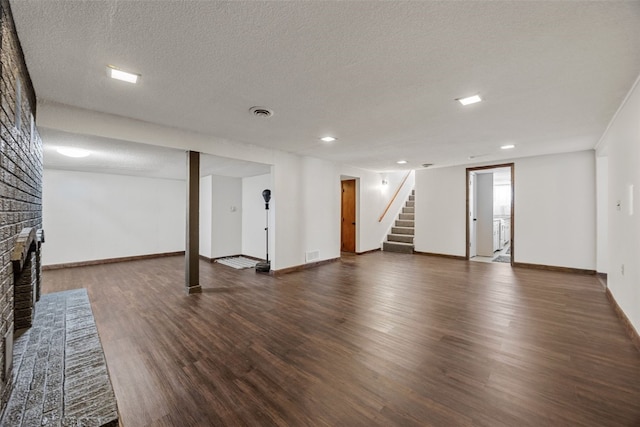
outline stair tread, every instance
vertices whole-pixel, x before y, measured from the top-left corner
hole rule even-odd
[[[392,234],[397,235],[413,236],[415,235],[414,230],[413,228],[409,229],[408,227],[406,230],[394,230],[393,229]],[[395,227],[393,228],[397,228],[399,227]]]
[[[414,237],[414,235],[406,234],[388,234],[387,237],[387,241],[390,242],[396,242],[413,243]]]
[[[412,244],[397,242],[384,242],[383,249],[385,251],[399,253],[410,254],[414,254],[414,245]]]
[[[414,244],[412,243],[401,242],[395,241],[387,241],[386,243],[395,245],[406,246],[414,246]]]

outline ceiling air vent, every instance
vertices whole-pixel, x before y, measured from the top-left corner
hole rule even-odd
[[[427,168],[431,166],[433,166],[433,164],[429,163],[426,163],[422,164],[422,167]]]
[[[272,111],[268,109],[263,107],[259,107],[255,106],[250,109],[250,112],[255,116],[263,118],[267,118],[272,116],[273,112]]]

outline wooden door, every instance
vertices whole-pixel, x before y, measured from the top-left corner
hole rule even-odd
[[[476,180],[476,204],[477,208],[476,215],[477,220],[476,225],[476,235],[477,255],[481,256],[490,257],[494,256],[494,228],[493,205],[493,173],[478,173]]]
[[[477,234],[476,225],[477,219],[476,215],[477,207],[476,184],[475,186],[476,178],[476,174],[472,172],[469,175],[468,203],[469,209],[468,215],[469,215],[468,221],[469,225],[469,258],[474,258],[477,254],[477,247],[476,240]]]
[[[356,211],[355,207],[356,203],[356,182],[354,179],[341,181],[342,190],[341,213],[342,218],[341,225],[341,250],[347,252],[355,252],[356,242]]]

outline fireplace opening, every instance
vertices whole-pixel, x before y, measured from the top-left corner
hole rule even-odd
[[[41,246],[44,241],[44,232],[31,227],[27,227],[22,230],[18,236],[12,252],[11,260],[13,265],[14,279],[14,331],[31,327],[35,312],[35,306],[40,297],[41,277]]]

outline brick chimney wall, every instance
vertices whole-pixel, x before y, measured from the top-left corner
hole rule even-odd
[[[18,235],[24,227],[34,227],[38,229],[42,227],[42,178],[43,160],[42,143],[35,127],[35,116],[36,96],[25,63],[24,57],[16,31],[8,1],[0,0],[0,61],[0,92],[1,96],[0,119],[0,309],[0,413],[4,409],[11,387],[11,371],[5,376],[6,336],[14,331],[14,278],[13,269],[10,259],[12,249]]]

